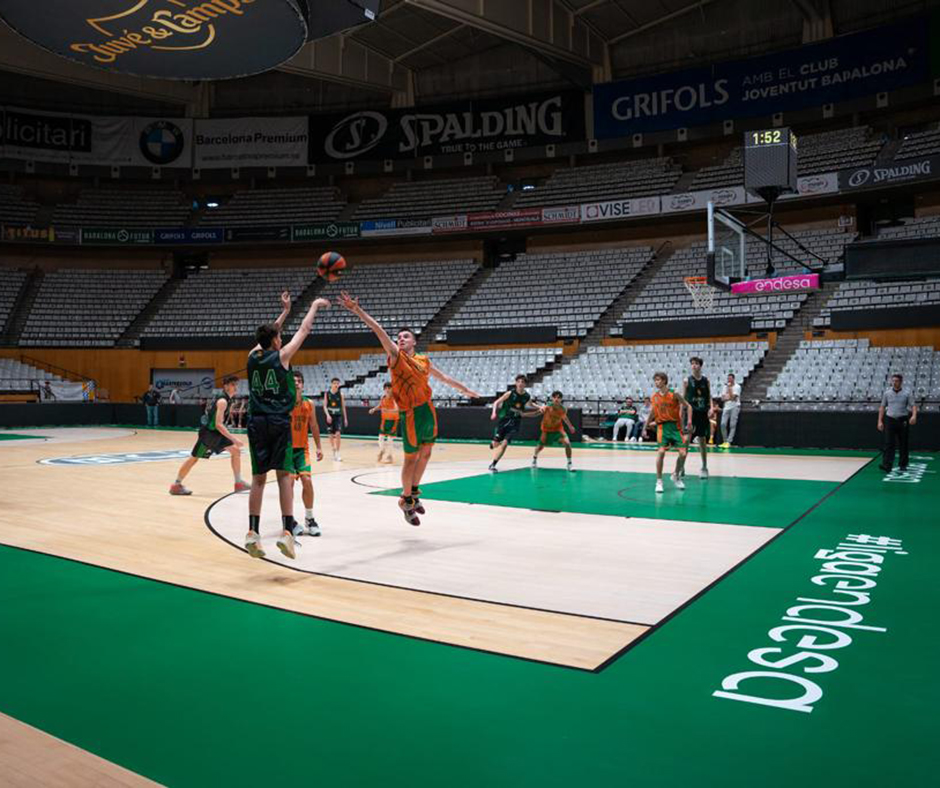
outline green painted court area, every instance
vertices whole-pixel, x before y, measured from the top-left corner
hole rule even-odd
[[[704,481],[691,473],[685,478],[685,491],[675,490],[670,479],[665,479],[666,493],[658,494],[654,492],[655,474],[584,470],[569,473],[565,470],[544,468],[524,468],[493,474],[488,473],[443,482],[422,484],[422,499],[502,506],[578,514],[588,514],[784,528],[836,487],[836,482],[716,476]],[[399,489],[375,493],[394,496],[401,494]]]
[[[19,434],[0,432],[0,441],[23,440],[35,439],[42,440],[42,436]]]
[[[934,785],[940,760],[940,681],[937,677],[940,552],[940,457],[921,453],[913,458],[910,479],[891,483],[871,463],[707,592],[597,673],[554,667],[321,621],[10,548],[0,548],[0,710],[168,786],[362,786],[492,788],[631,786],[635,788],[764,788]],[[837,595],[832,583],[811,581],[825,572],[852,571],[850,563],[826,569],[828,552],[846,540],[879,559],[857,569],[864,596]],[[805,688],[780,676],[795,676],[819,689],[806,712],[713,696],[730,675],[754,670],[768,675],[744,680],[739,691],[772,701],[799,697]],[[838,637],[799,625],[780,642],[768,635],[789,616],[828,621]],[[801,598],[823,600],[855,615],[828,609],[793,611]],[[762,667],[747,659],[750,651],[770,648],[764,658],[778,667]],[[816,655],[784,662],[802,651]]]

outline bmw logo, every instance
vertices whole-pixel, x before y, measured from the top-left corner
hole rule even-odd
[[[185,145],[185,139],[182,131],[170,121],[161,120],[152,123],[145,127],[141,133],[140,140],[140,149],[143,156],[154,165],[167,165],[177,160],[183,152]]]

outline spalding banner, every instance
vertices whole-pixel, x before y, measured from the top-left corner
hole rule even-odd
[[[25,38],[54,53],[83,64],[110,71],[157,78],[202,80],[233,78],[267,71],[290,59],[304,45],[307,35],[305,16],[296,0],[43,0],[4,0],[0,5],[0,17]]]
[[[584,138],[584,95],[577,92],[563,92],[536,96],[520,96],[397,110],[366,110],[343,115],[315,116],[310,117],[310,162],[394,158],[441,154],[481,153],[544,144],[577,141]]]

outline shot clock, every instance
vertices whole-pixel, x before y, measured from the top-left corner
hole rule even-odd
[[[750,193],[771,203],[782,194],[797,191],[797,138],[789,128],[774,128],[744,132],[744,142],[745,188]]]

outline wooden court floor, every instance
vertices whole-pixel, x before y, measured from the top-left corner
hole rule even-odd
[[[690,457],[686,498],[668,486],[665,496],[652,495],[652,451],[584,447],[575,451],[576,475],[565,475],[560,452],[544,452],[537,473],[528,468],[531,447],[511,447],[497,476],[487,475],[488,449],[478,444],[440,443],[423,486],[429,512],[419,530],[405,524],[387,491],[395,487],[397,469],[376,465],[374,441],[346,439],[341,464],[327,460],[315,466],[316,512],[325,536],[306,540],[293,567],[272,548],[270,561],[253,561],[240,549],[247,495],[232,495],[228,459],[199,462],[187,480],[192,497],[170,497],[166,491],[195,436],[192,432],[101,428],[85,430],[21,430],[32,438],[0,442],[1,544],[233,600],[407,638],[597,675],[630,649],[775,540],[862,471],[871,457],[855,453],[715,453],[711,457],[712,480],[697,481],[698,457]],[[0,719],[0,767],[9,766],[5,784],[142,785],[146,780],[6,716]],[[54,769],[38,779],[21,753],[55,752]],[[272,541],[278,524],[274,485],[268,485],[262,531]],[[69,781],[67,764],[74,762],[82,779]],[[301,514],[298,486],[295,512]]]

